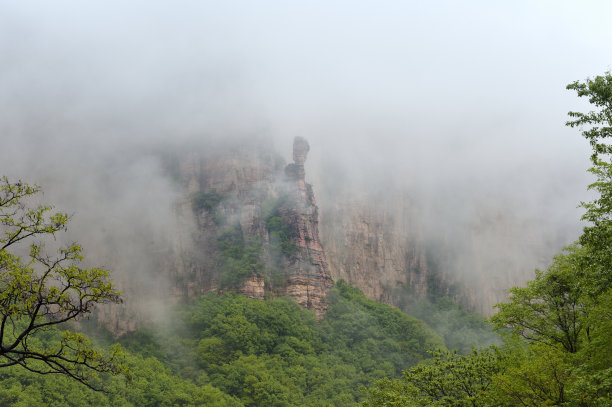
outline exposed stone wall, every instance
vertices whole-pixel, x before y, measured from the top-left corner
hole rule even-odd
[[[494,312],[493,305],[506,299],[508,289],[533,278],[533,269],[546,267],[563,244],[561,236],[546,235],[547,225],[538,223],[537,219],[525,220],[518,219],[511,213],[474,208],[475,217],[459,225],[438,225],[434,228],[426,223],[422,215],[426,209],[411,200],[410,193],[399,194],[400,188],[390,188],[386,194],[375,196],[366,191],[358,195],[333,191],[319,197],[323,203],[321,211],[321,238],[329,259],[330,272],[334,280],[342,279],[359,287],[369,298],[397,306],[406,292],[419,296],[426,294],[447,295],[467,310],[489,316]]]
[[[324,251],[319,238],[318,225],[318,211],[311,186],[306,183],[304,166],[310,146],[304,138],[296,138],[294,143],[293,162],[283,168],[270,148],[235,148],[231,151],[224,151],[206,156],[191,154],[181,165],[182,180],[190,194],[213,191],[223,199],[214,211],[204,210],[194,211],[188,197],[177,205],[179,222],[184,225],[185,237],[177,248],[176,265],[173,269],[175,294],[193,296],[217,289],[220,263],[216,237],[227,225],[238,225],[245,238],[258,237],[263,245],[262,261],[270,263],[268,246],[270,237],[266,225],[265,203],[275,199],[284,198],[279,214],[289,229],[289,237],[297,249],[293,255],[279,260],[286,276],[285,283],[280,285],[274,283],[265,272],[261,275],[251,275],[235,289],[244,295],[255,298],[263,298],[267,295],[288,295],[303,306],[314,310],[320,316],[326,309],[325,297],[332,284]]]
[[[287,165],[270,145],[245,144],[202,151],[194,150],[177,154],[174,176],[185,194],[175,205],[178,234],[167,247],[153,247],[148,261],[151,265],[147,280],[119,281],[126,298],[125,304],[100,308],[100,319],[118,335],[137,328],[139,321],[148,320],[153,312],[186,297],[193,297],[219,289],[221,261],[217,238],[226,227],[237,227],[245,239],[256,238],[261,241],[264,271],[247,276],[239,286],[230,289],[255,299],[286,294],[321,316],[327,308],[325,299],[334,279],[342,279],[359,287],[371,299],[398,306],[397,293],[408,287],[412,295],[424,295],[433,292],[450,295],[466,308],[488,315],[493,304],[505,298],[507,288],[521,283],[530,278],[534,265],[545,265],[560,245],[557,241],[544,242],[533,223],[521,224],[509,214],[489,214],[485,211],[477,211],[479,216],[463,229],[460,236],[450,228],[441,227],[434,236],[423,222],[423,209],[413,202],[414,196],[397,188],[378,188],[384,193],[337,188],[338,179],[319,179],[319,183],[337,184],[318,191],[323,207],[320,213],[311,185],[306,182],[305,164],[310,148],[306,139],[294,139],[293,162]],[[276,210],[286,226],[288,237],[297,250],[281,259],[272,250],[271,233],[266,223],[266,205],[271,201],[282,202]],[[214,208],[193,210],[193,194],[213,192],[221,198]],[[275,279],[269,274],[272,268],[281,269],[282,275]]]
[[[238,292],[243,295],[250,298],[261,299],[265,299],[265,285],[264,278],[261,276],[253,275],[243,283],[241,287],[238,288]]]
[[[342,279],[357,286],[371,299],[393,304],[393,291],[405,285],[410,287],[419,295],[427,294],[429,271],[427,265],[425,250],[418,238],[421,234],[418,224],[415,220],[409,200],[401,196],[386,196],[387,204],[375,203],[349,195],[333,201],[332,205],[326,205],[321,221],[324,226],[322,230],[322,239],[329,256],[330,273],[335,280]]]
[[[287,166],[285,170],[286,178],[286,187],[289,198],[281,212],[283,218],[293,232],[292,237],[293,242],[298,248],[297,254],[288,261],[289,272],[288,283],[286,290],[286,294],[293,298],[301,305],[316,311],[319,317],[327,308],[325,298],[332,285],[327,259],[319,237],[318,222],[319,224],[318,210],[311,185],[306,183],[305,178],[304,164],[309,148],[307,141],[297,136],[294,141],[293,155],[294,163]]]

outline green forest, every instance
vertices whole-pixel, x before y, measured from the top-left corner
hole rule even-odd
[[[119,294],[109,280],[106,269],[80,269],[81,249],[77,244],[58,250],[58,257],[50,258],[41,243],[31,243],[29,255],[13,250],[21,240],[54,235],[66,229],[69,217],[45,205],[28,209],[20,203],[41,190],[37,187],[1,178],[0,221],[5,228],[0,241],[0,406],[287,406],[610,406],[612,386],[612,161],[612,73],[607,74],[568,85],[568,89],[589,100],[593,112],[570,112],[567,125],[579,129],[592,147],[593,201],[583,202],[585,227],[580,238],[554,257],[546,270],[538,270],[525,286],[511,288],[508,301],[497,305],[495,315],[488,321],[459,309],[448,297],[431,297],[420,307],[408,303],[402,310],[370,300],[357,288],[341,280],[336,281],[327,298],[328,308],[321,320],[289,298],[250,299],[232,292],[231,288],[248,273],[257,273],[261,241],[244,241],[239,230],[228,230],[218,237],[222,260],[224,293],[214,292],[172,307],[165,323],[143,325],[138,331],[115,338],[92,320],[73,321],[89,315],[96,304],[119,302]],[[295,249],[287,244],[285,225],[273,210],[266,220],[277,251],[290,256]],[[214,208],[221,198],[213,191],[192,197],[194,208]]]
[[[368,396],[363,406],[605,406],[612,403],[612,293],[610,288],[612,257],[612,146],[608,141],[612,134],[612,76],[609,72],[604,75],[570,84],[567,88],[588,99],[593,110],[586,113],[570,112],[567,126],[579,128],[592,147],[590,172],[597,178],[589,187],[597,196],[593,201],[580,203],[585,210],[583,219],[587,224],[578,240],[556,256],[547,270],[536,270],[535,277],[524,286],[511,288],[509,300],[496,306],[497,312],[490,320],[505,340],[504,346],[475,349],[470,354],[462,355],[452,351],[435,351],[429,360],[404,371],[400,379],[381,379],[368,389]]]
[[[189,305],[181,306],[174,310],[172,326],[159,327],[149,326],[119,339],[125,353],[124,365],[129,369],[129,379],[123,375],[102,377],[103,392],[96,392],[67,377],[36,375],[16,366],[0,370],[0,404],[20,406],[80,406],[84,405],[117,406],[223,406],[293,406],[316,405],[351,406],[362,398],[364,386],[384,377],[399,377],[406,366],[412,366],[429,357],[428,352],[445,347],[443,339],[424,323],[389,306],[369,300],[357,289],[339,281],[329,294],[330,307],[323,321],[317,321],[313,312],[302,308],[293,300],[286,298],[259,300],[231,294],[222,295],[210,294]],[[96,336],[97,346],[109,346],[112,336],[99,331]],[[47,332],[42,339],[50,344],[58,340],[59,332]]]

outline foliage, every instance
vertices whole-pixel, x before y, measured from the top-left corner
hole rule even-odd
[[[209,295],[201,297],[195,305],[182,307],[174,320],[178,322],[165,335],[151,330],[141,335],[132,335],[122,341],[125,347],[136,353],[146,352],[150,355],[151,349],[164,349],[164,354],[157,357],[177,373],[198,383],[211,385],[225,393],[237,398],[246,406],[275,405],[284,406],[320,405],[349,406],[355,404],[363,395],[359,389],[373,380],[388,376],[399,377],[401,369],[427,357],[426,348],[433,349],[443,345],[443,341],[422,323],[388,306],[370,301],[358,290],[341,282],[332,290],[328,313],[323,321],[317,321],[312,311],[303,309],[293,300],[286,298],[263,300],[250,299],[239,295]]]
[[[254,275],[266,277],[266,283],[272,283],[273,287],[286,286],[286,261],[294,256],[299,248],[293,241],[291,228],[281,215],[281,207],[287,203],[287,196],[265,201],[262,205],[262,215],[264,219],[269,239],[268,249],[264,255],[263,245],[259,236],[245,236],[239,224],[230,225],[224,228],[217,236],[217,244],[220,257],[219,282],[221,288],[227,289],[236,288],[245,280]]]
[[[41,191],[39,187],[21,182],[11,183],[5,176],[0,181],[0,222],[2,235],[0,245],[0,368],[17,365],[36,373],[66,375],[90,387],[94,387],[99,379],[98,373],[120,374],[124,369],[118,361],[121,356],[121,348],[113,347],[108,356],[94,349],[88,338],[78,332],[64,331],[50,344],[44,344],[36,338],[53,327],[89,314],[97,303],[119,302],[119,293],[108,279],[108,271],[98,268],[84,269],[78,266],[83,259],[81,246],[74,244],[57,249],[55,257],[46,251],[43,239],[55,237],[56,233],[66,229],[69,217],[63,213],[53,213],[50,206],[32,204],[33,197]],[[22,260],[21,255],[25,255],[26,259]]]
[[[588,187],[599,194],[596,199],[582,205],[586,210],[582,220],[589,222],[576,244],[569,247],[555,257],[550,267],[545,271],[536,270],[535,278],[523,287],[511,288],[509,301],[495,306],[500,310],[491,320],[500,331],[510,330],[504,352],[476,351],[467,357],[441,352],[431,364],[424,363],[406,372],[404,378],[407,382],[379,381],[369,391],[366,405],[394,405],[395,401],[407,398],[418,405],[437,405],[460,406],[465,405],[534,406],[608,406],[612,404],[612,291],[610,287],[612,275],[612,146],[608,141],[612,134],[612,74],[608,74],[568,85],[568,89],[576,91],[579,97],[587,97],[595,110],[587,113],[571,112],[567,126],[583,128],[582,134],[591,144],[593,151],[591,158],[593,165],[590,171],[596,176],[596,181]]]
[[[374,384],[366,390],[367,399],[361,403],[361,407],[415,407],[419,406],[418,402],[415,400],[418,394],[418,390],[407,381],[398,379],[392,380],[384,378],[374,382]]]
[[[266,226],[268,230],[270,238],[270,243],[272,250],[276,250],[286,257],[292,257],[298,251],[298,246],[290,240],[291,230],[282,217],[278,216],[270,216],[266,221]]]
[[[0,405],[19,407],[43,407],[47,406],[68,407],[94,406],[105,407],[151,406],[218,407],[241,407],[243,403],[208,384],[199,385],[175,375],[157,359],[131,355],[127,355],[125,363],[133,373],[134,378],[128,385],[117,378],[106,378],[104,382],[106,393],[94,392],[62,377],[38,376],[26,371],[10,368],[0,371]]]
[[[63,379],[20,373],[9,368],[0,373],[0,401],[8,405],[107,406],[214,405],[243,406],[352,406],[375,393],[375,387],[366,395],[360,390],[374,381],[386,377],[399,378],[402,370],[428,358],[427,349],[434,350],[444,346],[442,339],[421,322],[391,307],[367,299],[360,290],[340,281],[332,289],[329,299],[329,309],[324,319],[318,322],[313,312],[302,308],[290,298],[258,300],[230,294],[222,295],[210,294],[202,297],[194,304],[179,307],[172,316],[170,325],[164,328],[149,326],[119,339],[127,352],[125,363],[132,372],[133,380],[127,385],[116,378],[104,378],[104,386],[109,393],[102,394],[81,390]],[[409,399],[402,389],[410,388],[413,393],[416,388],[405,381],[397,382],[389,378],[390,386],[398,386],[393,397],[395,404],[372,404],[367,405],[412,405],[403,403]],[[390,401],[383,388],[379,394],[383,400]],[[52,342],[53,338],[40,338]]]
[[[501,345],[502,341],[499,335],[493,331],[493,325],[487,322],[482,316],[470,313],[462,309],[449,297],[432,295],[423,296],[416,293],[407,286],[394,291],[394,297],[399,308],[407,314],[425,322],[443,337],[447,349],[455,349],[461,354],[470,354],[473,347],[487,347],[492,344]]]
[[[506,303],[498,304],[499,312],[492,319],[498,328],[509,328],[513,334],[526,341],[526,345],[513,347],[507,371],[496,379],[497,387],[509,402],[529,406],[552,405],[585,406],[600,406],[609,405],[612,388],[612,349],[609,339],[612,332],[612,316],[610,312],[610,289],[594,297],[591,287],[593,279],[592,273],[591,252],[589,246],[570,246],[565,252],[556,256],[551,266],[545,271],[537,271],[535,280],[528,282],[525,288],[512,288],[510,298]]]
[[[212,188],[207,191],[209,192],[200,191],[194,192],[191,196],[192,207],[195,212],[199,212],[204,209],[209,212],[212,212],[219,204],[223,200],[223,196],[218,194],[215,188]]]
[[[578,351],[583,341],[582,337],[587,331],[588,320],[583,318],[588,306],[580,285],[577,280],[578,274],[586,267],[584,254],[586,249],[571,245],[564,253],[555,256],[553,263],[545,272],[536,269],[536,278],[528,282],[526,287],[515,287],[510,290],[511,297],[508,302],[495,305],[500,311],[491,318],[498,328],[509,327],[517,334],[528,340],[551,345],[561,345],[567,352],[574,353]]]
[[[574,367],[572,372],[575,380],[568,390],[568,398],[579,401],[582,405],[603,406],[609,405],[612,392],[612,346],[610,342],[612,335],[612,290],[608,290],[599,296],[589,309],[589,313],[584,316],[591,321],[589,328],[588,345],[584,347],[569,360]]]
[[[593,79],[587,78],[584,82],[576,81],[568,85],[566,89],[576,91],[578,97],[587,97],[589,101],[597,110],[591,111],[587,113],[575,112],[569,112],[568,115],[574,119],[567,122],[566,125],[573,127],[579,127],[590,126],[582,131],[582,135],[589,141],[593,150],[592,161],[596,163],[600,154],[612,154],[612,146],[605,143],[603,139],[612,137],[612,73],[608,72],[601,76],[597,76]]]
[[[393,365],[393,375],[399,375],[408,366],[415,364],[427,357],[429,351],[445,348],[443,339],[435,333],[422,321],[407,315],[396,309],[369,299],[359,289],[340,280],[328,295],[330,305],[325,318],[335,333],[336,337],[335,342],[347,344],[352,351],[361,351],[365,355],[369,346],[375,346],[385,350],[385,355],[389,356]],[[369,360],[364,357],[358,362],[365,367],[369,365],[373,369],[382,367],[383,360]]]
[[[261,275],[264,270],[264,266],[261,260],[262,247],[260,238],[257,236],[244,238],[240,224],[227,228],[218,235],[217,240],[221,262],[219,279],[219,283],[222,288],[235,288],[243,281],[253,275]]]
[[[268,260],[267,264],[268,266],[269,276],[273,287],[285,287],[287,284],[287,261],[295,256],[298,250],[298,246],[290,239],[291,231],[289,227],[283,218],[279,215],[278,209],[275,205],[273,215],[269,214],[266,218],[266,226],[268,233],[269,243]]]
[[[506,405],[516,405],[537,407],[553,405],[555,406],[564,405],[568,400],[566,389],[571,382],[571,365],[568,361],[567,352],[559,345],[551,346],[540,343],[533,343],[528,347],[516,342],[507,352],[508,358],[504,364],[504,370],[493,378],[494,399],[503,400]]]
[[[478,350],[474,349],[470,355],[460,355],[455,351],[450,352],[441,350],[432,352],[432,359],[424,362],[404,372],[403,379],[392,382],[385,380],[375,382],[374,386],[368,390],[370,396],[363,406],[389,405],[393,406],[392,402],[400,400],[408,405],[449,406],[470,406],[475,407],[492,405],[489,391],[492,385],[494,375],[502,369],[503,353],[493,346],[487,349]]]
[[[282,213],[282,208],[286,206],[289,201],[288,196],[282,194],[279,198],[266,200],[262,205],[262,215],[265,221],[269,236],[272,255],[278,258],[283,257],[290,258],[296,254],[298,246],[293,243],[291,239],[292,235],[292,231],[290,226],[287,222]]]
[[[583,136],[589,141],[593,150],[591,157],[593,165],[590,171],[596,176],[596,181],[588,187],[599,194],[594,201],[582,204],[586,211],[583,217],[588,223],[576,244],[554,258],[552,265],[545,271],[537,271],[536,278],[524,288],[513,288],[508,303],[498,305],[500,312],[492,319],[498,327],[507,327],[528,341],[529,345],[524,355],[515,353],[515,363],[510,367],[506,376],[499,376],[500,386],[510,398],[528,405],[556,405],[601,406],[610,404],[612,387],[612,345],[609,339],[612,332],[611,298],[612,252],[612,147],[608,141],[612,133],[612,76],[609,71],[603,76],[572,83],[566,88],[576,91],[579,97],[587,97],[595,110],[587,113],[569,112],[572,121],[567,122],[568,126],[581,128]]]
[[[589,189],[597,192],[598,196],[594,201],[582,204],[586,211],[582,218],[589,222],[579,240],[580,244],[589,248],[590,275],[581,276],[586,287],[594,295],[598,295],[610,289],[612,278],[610,267],[612,263],[612,164],[611,160],[612,146],[609,141],[612,136],[612,73],[608,73],[582,82],[577,81],[571,84],[566,88],[576,91],[579,97],[587,97],[595,109],[587,113],[573,112],[568,113],[574,120],[566,122],[568,126],[582,128],[582,134],[590,143],[593,150],[591,157],[593,166],[589,171],[596,176],[596,181],[589,185]]]

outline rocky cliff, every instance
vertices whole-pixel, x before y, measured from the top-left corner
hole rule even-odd
[[[414,209],[408,197],[392,193],[371,203],[365,197],[357,198],[349,195],[333,200],[331,205],[326,205],[322,215],[322,238],[330,259],[330,269],[334,280],[342,279],[359,287],[369,298],[390,304],[394,303],[393,294],[397,288],[411,287],[416,295],[425,295],[428,291],[428,281],[431,277],[427,264],[426,253],[419,224],[415,219]]]
[[[294,141],[293,155],[294,163],[285,166],[285,184],[281,193],[287,195],[287,200],[279,209],[279,214],[289,229],[291,243],[297,246],[296,253],[287,260],[288,271],[287,284],[284,293],[295,299],[298,303],[308,308],[313,308],[320,316],[326,309],[325,298],[329,289],[332,285],[327,259],[319,237],[318,222],[319,224],[318,208],[316,204],[312,186],[305,181],[304,163],[310,146],[304,138],[296,137]]]
[[[413,299],[430,295],[451,296],[466,309],[490,316],[493,304],[505,299],[507,289],[530,278],[535,266],[544,266],[561,244],[559,240],[546,238],[537,222],[521,220],[498,209],[474,208],[475,216],[456,224],[431,224],[437,210],[418,201],[418,194],[393,183],[392,177],[375,188],[339,187],[344,183],[326,173],[316,181],[324,187],[317,190],[322,203],[319,237],[319,212],[312,186],[306,182],[305,163],[310,149],[307,140],[297,137],[293,145],[293,162],[288,164],[264,141],[219,144],[205,148],[195,146],[163,154],[166,172],[173,178],[181,197],[175,204],[175,229],[165,240],[151,243],[146,258],[138,260],[147,273],[115,273],[115,277],[124,293],[125,305],[103,308],[99,316],[117,335],[135,329],[139,320],[150,319],[152,313],[161,314],[168,303],[210,292],[238,292],[253,298],[288,295],[320,316],[326,311],[326,295],[334,280],[342,279],[359,287],[371,299],[398,306],[406,302],[406,295]]]
[[[233,290],[254,298],[263,298],[269,295],[288,295],[304,306],[321,315],[326,310],[325,297],[332,284],[328,269],[327,259],[319,238],[318,225],[318,212],[312,188],[305,180],[304,164],[309,148],[307,141],[297,137],[294,142],[293,163],[283,166],[281,159],[267,146],[242,146],[203,155],[192,153],[188,159],[179,163],[179,175],[189,194],[177,207],[178,216],[184,231],[182,239],[176,249],[178,254],[172,278],[175,295],[191,296],[214,290]],[[225,238],[232,234],[232,239]]]
[[[397,306],[404,302],[406,296],[442,295],[451,297],[465,309],[487,316],[493,315],[493,305],[506,299],[508,289],[531,279],[535,267],[546,267],[552,257],[563,245],[564,236],[546,233],[553,227],[542,223],[540,219],[522,219],[499,208],[474,208],[475,216],[453,224],[431,224],[436,212],[415,200],[419,197],[398,188],[388,188],[385,193],[364,191],[357,195],[340,189],[323,188],[321,217],[322,241],[328,255],[331,275],[336,280],[341,278],[361,288],[369,298]]]

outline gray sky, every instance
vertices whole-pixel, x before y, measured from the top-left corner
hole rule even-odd
[[[483,162],[500,160],[499,155],[567,155],[584,146],[574,132],[562,129],[566,111],[578,105],[575,97],[564,89],[565,83],[610,70],[612,30],[609,23],[612,7],[608,1],[515,1],[511,2],[469,1],[348,1],[231,1],[217,2],[195,1],[4,1],[0,3],[0,92],[7,116],[29,122],[34,109],[50,110],[68,120],[101,121],[103,125],[134,129],[130,139],[204,134],[208,132],[243,133],[266,131],[278,137],[282,148],[288,151],[293,135],[307,136],[315,149],[335,148],[350,137],[360,150],[382,149],[382,161],[401,150],[418,152],[417,156],[449,150],[473,163],[472,155],[491,157]],[[94,131],[93,137],[113,139],[113,131]]]
[[[576,224],[580,212],[574,208],[586,195],[588,146],[575,129],[565,129],[566,111],[587,108],[564,85],[602,73],[612,68],[612,2],[606,1],[290,1],[4,1],[0,2],[0,172],[53,186],[50,198],[64,196],[85,219],[103,198],[103,185],[112,185],[118,199],[114,208],[150,206],[151,191],[165,192],[169,186],[161,179],[156,163],[138,153],[159,142],[264,135],[272,136],[283,155],[289,159],[293,136],[305,136],[311,143],[308,176],[316,189],[337,179],[352,186],[377,185],[382,178],[417,189],[427,199],[438,200],[450,195],[459,197],[442,217],[470,216],[470,208],[485,201],[523,211],[526,217],[549,216],[556,222]],[[329,173],[332,160],[342,171]],[[148,194],[140,194],[136,186],[141,184]],[[163,208],[149,210],[158,217]],[[171,202],[171,195],[159,205]]]

